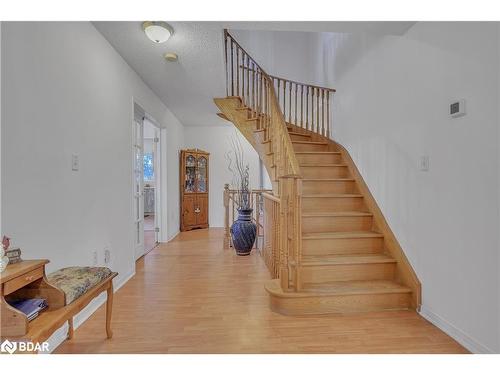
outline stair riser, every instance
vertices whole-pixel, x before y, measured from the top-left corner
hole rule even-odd
[[[327,197],[323,198],[315,197],[302,197],[302,206],[303,212],[325,212],[352,211],[367,211],[362,197]]]
[[[341,154],[296,154],[299,163],[316,164],[321,164],[319,163],[328,164],[337,164],[342,162]]]
[[[411,294],[406,292],[400,293],[370,294],[356,295],[334,296],[322,296],[298,298],[284,298],[271,295],[271,309],[276,312],[286,315],[323,314],[344,313],[369,312],[392,310],[406,310],[410,308],[411,304]]]
[[[300,167],[302,174],[303,178],[349,178],[349,172],[347,167],[339,166],[328,167],[310,166],[305,166],[301,165]]]
[[[360,254],[381,253],[383,249],[383,238],[341,238],[339,239],[326,238],[322,239],[302,239],[303,249],[303,255],[330,255],[353,254]]]
[[[303,190],[303,194],[353,194],[358,193],[356,186],[354,181],[321,181],[313,180],[311,181],[303,180],[302,185]]]
[[[328,145],[324,144],[317,144],[297,143],[293,143],[293,147],[296,152],[305,151],[328,151]]]
[[[311,138],[311,136],[309,135],[293,134],[290,134],[290,137],[293,142],[294,140],[301,141],[309,141]]]
[[[311,266],[305,266],[301,268],[301,280],[305,283],[318,283],[334,281],[350,281],[373,280],[390,280],[394,277],[395,267],[395,263],[369,263],[365,264],[353,264],[333,265]]]
[[[341,217],[302,217],[302,233],[333,232],[368,231],[372,229],[372,216],[345,216]]]

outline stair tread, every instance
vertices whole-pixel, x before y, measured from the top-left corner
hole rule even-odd
[[[340,295],[353,294],[363,294],[386,293],[392,293],[411,292],[411,289],[405,286],[390,280],[368,280],[366,281],[342,281],[318,283],[305,283],[303,286],[304,290],[311,292],[334,294]]]
[[[383,235],[381,233],[370,231],[353,231],[349,232],[318,232],[307,234],[303,234],[302,237],[304,239],[319,239],[328,238],[332,239],[351,238],[383,238]]]
[[[294,143],[309,144],[315,144],[328,145],[328,143],[327,142],[317,141],[313,141],[293,140],[290,142]]]
[[[340,155],[341,153],[337,151],[297,151],[296,154],[336,154]]]
[[[288,133],[291,135],[298,135],[308,137],[312,137],[310,136],[312,135],[303,133],[291,131],[289,129]]]
[[[302,197],[309,198],[354,198],[363,197],[363,195],[361,194],[303,194]]]
[[[266,282],[265,287],[269,293],[285,298],[291,298],[310,297],[318,295],[332,296],[353,295],[381,294],[404,293],[411,293],[411,289],[405,286],[390,280],[378,280],[356,281],[341,281],[317,283],[304,283],[301,292],[284,292],[281,287],[278,279],[274,279]]]
[[[306,181],[344,181],[355,181],[355,179],[353,178],[304,178],[301,180]]]
[[[338,163],[300,163],[298,164],[302,167],[347,167],[347,165],[346,164]]]
[[[303,212],[302,217],[333,217],[364,216],[373,216],[373,214],[369,212],[357,211],[335,211],[333,212],[316,212],[304,213]]]
[[[303,256],[302,261],[302,265],[306,266],[309,265],[329,265],[362,264],[396,263],[396,260],[393,258],[384,254],[353,254],[351,255],[307,255]]]

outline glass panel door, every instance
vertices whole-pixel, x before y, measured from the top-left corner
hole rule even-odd
[[[198,158],[197,163],[197,191],[200,192],[207,192],[207,158],[202,156]]]
[[[143,154],[143,122],[135,119],[134,124],[134,226],[135,248],[135,255],[137,259],[144,254],[144,212],[143,189],[143,161],[144,163]]]

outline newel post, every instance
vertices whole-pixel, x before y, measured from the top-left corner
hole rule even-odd
[[[230,245],[230,241],[229,220],[229,184],[224,184],[223,200],[224,208],[224,235],[223,248],[225,249],[229,249]]]

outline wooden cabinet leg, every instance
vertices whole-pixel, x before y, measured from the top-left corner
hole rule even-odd
[[[68,338],[70,341],[73,337],[74,333],[73,321],[73,317],[69,319],[68,320]]]
[[[112,338],[113,334],[111,327],[112,306],[113,304],[113,285],[111,281],[110,280],[110,285],[107,291],[106,313],[106,331],[108,339]]]

